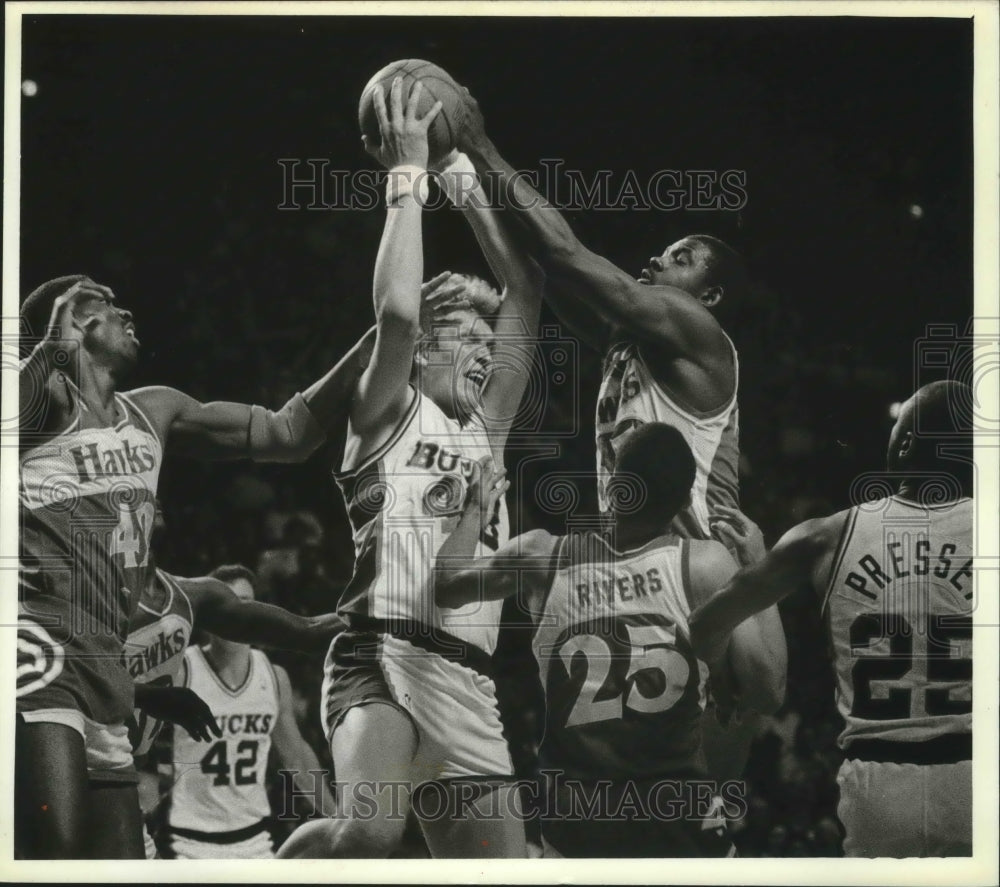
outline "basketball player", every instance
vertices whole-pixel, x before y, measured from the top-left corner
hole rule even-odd
[[[128,621],[154,567],[149,552],[157,481],[167,439],[173,451],[199,457],[282,461],[303,460],[321,443],[356,381],[358,348],[302,395],[297,394],[277,413],[255,406],[225,402],[202,403],[169,387],[152,387],[119,394],[139,355],[139,342],[131,313],[117,306],[112,291],[82,274],[51,280],[30,294],[21,307],[22,330],[43,337],[20,365],[20,551],[16,746],[17,854],[26,858],[143,857],[140,815],[125,720],[133,709],[133,685],[122,659]]]
[[[645,422],[660,421],[680,429],[695,455],[697,473],[690,504],[674,518],[673,531],[692,540],[712,538],[714,525],[710,518],[721,507],[739,507],[738,362],[735,347],[714,316],[725,300],[740,300],[748,285],[743,259],[724,242],[706,235],[690,235],[670,245],[635,278],[581,244],[562,215],[504,160],[486,133],[478,102],[467,94],[467,113],[457,140],[475,167],[469,170],[491,186],[491,201],[513,214],[519,224],[521,246],[541,267],[547,276],[546,297],[562,323],[603,356],[603,376],[596,409],[596,458],[599,508],[608,516],[607,484],[615,466],[616,454],[628,433]],[[724,734],[715,720],[705,722],[712,773],[721,780],[740,776],[754,733],[754,721],[748,717],[740,727],[734,720]],[[727,675],[719,673],[710,690],[724,721],[738,702],[732,698]]]
[[[441,105],[419,119],[415,113],[421,85],[405,98],[399,77],[391,87],[388,110],[380,88],[373,97],[381,131],[381,146],[365,145],[390,172],[387,218],[373,280],[378,333],[371,365],[361,377],[352,407],[342,470],[337,474],[355,532],[356,570],[338,609],[352,628],[336,639],[327,658],[324,686],[324,717],[339,785],[346,783],[341,800],[342,819],[306,823],[283,845],[280,856],[385,857],[399,844],[411,803],[433,857],[526,856],[523,823],[515,818],[472,820],[431,814],[431,805],[418,804],[414,789],[435,780],[451,798],[471,788],[485,805],[508,793],[513,771],[490,675],[500,613],[500,604],[472,605],[449,615],[435,607],[428,583],[435,551],[457,521],[480,455],[491,451],[499,461],[527,379],[540,303],[538,272],[512,254],[484,203],[465,213],[495,273],[506,286],[503,302],[480,282],[459,281],[458,298],[469,304],[430,329],[421,329],[422,201],[411,191],[428,165],[427,129]],[[480,544],[494,549],[507,537],[507,510],[499,502]],[[434,290],[454,288],[455,279],[440,275],[424,291],[425,300]],[[497,328],[516,330],[517,336],[495,336],[483,315],[495,312]],[[374,816],[366,815],[373,805],[358,793],[374,784]]]
[[[837,777],[841,793],[838,814],[845,828],[844,853],[851,857],[972,855],[971,793],[972,633],[973,574],[971,472],[968,465],[945,455],[969,447],[971,429],[962,414],[973,398],[968,386],[957,382],[936,382],[918,389],[902,408],[888,440],[888,470],[898,481],[897,493],[823,518],[807,521],[788,531],[763,561],[737,575],[726,588],[691,615],[692,639],[697,653],[710,660],[718,656],[730,633],[746,618],[805,585],[812,589],[830,630],[837,685],[837,705],[846,722],[838,741],[846,757]]]
[[[536,627],[532,643],[545,695],[545,729],[539,752],[541,773],[548,776],[541,826],[547,856],[641,856],[719,857],[733,854],[719,800],[703,793],[708,774],[700,740],[707,670],[691,648],[688,625],[689,612],[716,592],[738,569],[730,554],[718,540],[686,540],[670,530],[676,513],[688,505],[696,475],[695,458],[679,429],[652,421],[635,430],[622,445],[611,485],[613,532],[607,536],[591,532],[556,537],[537,529],[518,537],[485,558],[471,557],[476,536],[504,488],[503,472],[483,471],[484,496],[477,481],[458,527],[440,549],[435,568],[435,597],[443,606],[465,606],[474,601],[493,601],[518,593]],[[774,607],[734,633],[714,665],[731,668],[745,703],[762,712],[775,711],[784,697],[786,642]],[[614,485],[619,474],[640,481],[643,493],[627,507]]]
[[[330,816],[335,806],[321,773],[317,757],[301,735],[294,716],[291,684],[284,669],[271,663],[262,651],[212,634],[208,645],[186,647],[180,666],[179,685],[204,700],[214,717],[212,745],[205,749],[203,728],[192,732],[181,726],[174,726],[172,763],[174,772],[166,823],[171,857],[194,859],[225,858],[271,858],[274,854],[265,822],[271,813],[264,779],[268,756],[273,748],[281,767],[292,772],[299,790],[318,799],[320,810]],[[164,574],[174,596],[189,596],[197,627],[222,626],[227,636],[268,636],[268,625],[275,630],[269,641],[285,646],[304,641],[313,648],[327,640],[334,620],[320,616],[306,628],[307,620],[254,601],[254,574],[242,566],[220,567],[205,579],[176,583]],[[224,583],[228,595],[216,586]],[[224,625],[229,619],[242,625]]]
[[[195,628],[237,645],[249,644],[289,649],[302,652],[326,650],[332,637],[346,627],[336,613],[307,618],[253,599],[255,576],[250,570],[236,566],[219,568],[211,576],[192,579],[175,577],[157,568],[154,579],[142,594],[125,646],[126,664],[136,684],[136,709],[127,724],[135,758],[147,756],[164,721],[181,726],[192,739],[205,741],[222,736],[212,709],[181,680],[183,658]],[[296,771],[294,781],[302,793],[321,798],[320,808],[331,813],[335,808],[323,779],[317,779],[314,793],[311,772],[315,758],[310,748],[298,753],[310,766]],[[144,834],[147,859],[156,853],[148,831]],[[298,742],[289,730],[291,744]]]

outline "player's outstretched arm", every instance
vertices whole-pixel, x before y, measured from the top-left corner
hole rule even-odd
[[[278,760],[279,768],[292,774],[294,786],[298,792],[311,798],[313,809],[325,816],[334,816],[336,805],[328,784],[328,771],[322,769],[315,752],[302,736],[294,714],[293,693],[288,675],[283,667],[272,665],[278,683],[279,709],[277,718],[271,734],[272,746]]]
[[[334,613],[310,617],[298,616],[280,607],[256,601],[243,601],[222,581],[209,577],[181,580],[182,587],[191,601],[197,627],[232,642],[299,651],[325,651],[333,637],[347,627],[342,619]]]
[[[389,188],[386,220],[376,262],[374,277],[374,303],[377,325],[376,339],[370,364],[361,377],[351,411],[352,425],[361,436],[379,445],[378,435],[396,426],[408,407],[411,395],[409,387],[414,351],[420,335],[420,301],[423,266],[421,202],[413,191],[428,162],[427,129],[441,108],[438,102],[424,118],[416,118],[416,109],[422,87],[418,81],[408,99],[404,100],[402,78],[396,78],[392,84],[388,109],[381,87],[375,87],[374,104],[380,127],[381,143],[377,148],[365,141],[365,148],[389,170]]]
[[[484,418],[495,458],[500,462],[512,421],[524,393],[534,355],[542,295],[545,279],[541,269],[518,244],[515,233],[511,231],[511,220],[506,214],[491,207],[468,156],[454,151],[438,177],[451,202],[460,209],[473,232],[493,273],[503,288],[503,297],[494,328],[495,336],[493,359],[495,370],[487,382],[482,397]]]
[[[192,457],[210,460],[232,460],[251,458],[260,461],[293,462],[305,460],[324,442],[328,434],[346,425],[350,404],[360,376],[369,363],[376,333],[372,327],[332,369],[303,393],[294,395],[278,412],[260,406],[220,401],[204,403],[170,387],[153,386],[135,390],[129,394],[159,430],[163,439],[169,439],[171,450]]]
[[[690,618],[692,641],[696,654],[707,661],[717,658],[729,635],[738,625],[757,613],[775,605],[786,596],[811,580],[815,566],[835,541],[839,525],[827,518],[804,522],[789,530],[778,542],[762,561],[746,568],[718,585],[720,590],[695,609]]]
[[[770,713],[778,709],[784,700],[787,663],[787,652],[785,638],[776,611],[761,622],[751,619],[731,627],[728,633],[714,638],[714,643],[707,645],[701,636],[697,614],[712,600],[718,597],[717,590],[724,587],[732,579],[738,568],[731,555],[722,544],[713,540],[691,542],[689,565],[693,596],[698,603],[689,620],[692,643],[696,656],[706,662],[716,679],[727,685],[730,674],[735,678],[741,705],[763,713]]]
[[[504,159],[486,134],[478,104],[469,96],[465,127],[459,133],[459,146],[469,155],[483,179],[491,184],[491,200],[513,213],[523,229],[525,246],[545,272],[551,282],[550,293],[566,288],[601,317],[607,327],[623,329],[634,338],[655,343],[667,352],[666,356],[696,357],[725,347],[724,337],[711,312],[684,293],[671,287],[643,285],[609,261],[586,248],[578,239],[559,211],[553,207],[520,175]]]
[[[514,595],[520,588],[527,591],[533,578],[550,565],[556,539],[543,530],[533,530],[511,540],[487,556],[476,557],[476,547],[484,530],[489,524],[497,504],[508,488],[503,468],[497,470],[492,457],[487,456],[480,460],[476,476],[470,485],[466,504],[458,524],[438,551],[433,570],[433,587],[437,607],[456,608],[477,601],[495,601]]]

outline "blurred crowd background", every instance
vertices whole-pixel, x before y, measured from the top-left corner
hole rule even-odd
[[[612,191],[630,169],[644,182],[655,170],[744,170],[748,200],[739,211],[579,209],[567,215],[589,247],[634,272],[684,233],[715,233],[746,254],[754,281],[753,294],[719,315],[741,354],[742,505],[772,543],[791,524],[850,505],[852,480],[882,466],[892,408],[918,385],[951,373],[972,313],[972,23],[945,19],[464,19],[144,17],[39,15],[24,20],[22,73],[38,90],[21,101],[21,294],[55,275],[84,272],[111,286],[135,316],[144,353],[135,383],[171,384],[199,398],[250,401],[276,408],[332,366],[373,321],[369,290],[384,212],[306,208],[278,209],[287,199],[284,160],[328,159],[331,168],[352,172],[373,167],[360,146],[355,103],[369,75],[394,58],[423,57],[445,66],[478,97],[494,140],[517,168],[537,169],[542,158],[557,158],[588,176],[610,170]],[[168,527],[159,547],[160,565],[179,575],[202,575],[222,563],[242,563],[258,571],[260,597],[306,615],[333,609],[352,568],[349,527],[327,452],[300,466],[167,462],[160,485]],[[816,601],[794,594],[782,608],[790,649],[788,702],[776,717],[764,720],[747,769],[750,813],[733,827],[742,856],[839,855],[835,783],[837,718]],[[540,478],[555,471],[593,472],[593,414],[601,359],[552,330],[535,369],[533,420],[508,458],[514,526],[559,531],[595,509],[594,483],[577,482],[578,500],[559,510],[536,494]],[[518,768],[531,772],[540,692],[519,631],[505,631],[499,652],[503,710]],[[426,213],[426,270],[486,271],[473,239],[453,212]],[[274,655],[291,673],[304,735],[326,756],[317,710],[321,662],[290,654]],[[550,355],[557,346],[571,356],[569,385],[554,382]],[[925,361],[925,339],[946,357]]]

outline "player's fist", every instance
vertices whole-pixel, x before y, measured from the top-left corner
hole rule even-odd
[[[373,103],[380,130],[381,140],[380,145],[373,145],[366,135],[362,137],[365,150],[388,169],[404,165],[411,165],[426,169],[429,156],[428,129],[442,108],[442,103],[437,101],[423,117],[418,117],[416,112],[423,87],[418,79],[407,97],[403,95],[403,77],[396,77],[391,86],[388,104],[381,84],[376,85],[373,92]]]

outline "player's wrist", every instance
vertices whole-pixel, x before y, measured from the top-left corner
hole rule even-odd
[[[397,205],[408,198],[413,198],[420,207],[426,204],[429,195],[428,172],[425,167],[415,164],[406,163],[396,165],[387,170],[386,193],[386,201],[388,206]]]
[[[464,207],[479,184],[479,178],[474,165],[468,155],[460,151],[455,154],[451,162],[438,173],[438,180],[448,199],[455,205],[459,207]]]

